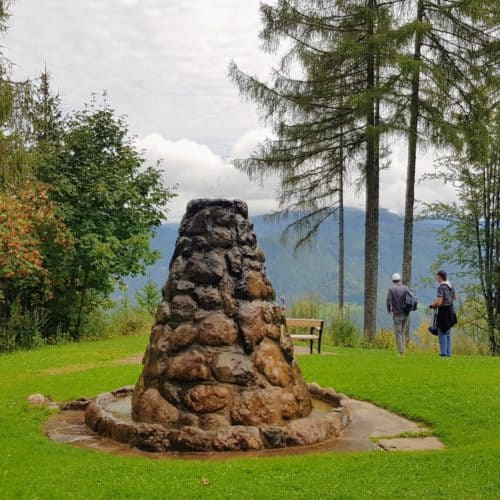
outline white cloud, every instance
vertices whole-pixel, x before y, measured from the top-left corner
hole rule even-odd
[[[81,108],[92,92],[108,89],[110,102],[120,114],[126,114],[132,131],[140,137],[139,144],[148,150],[149,159],[165,158],[167,185],[178,183],[180,196],[172,203],[171,218],[180,218],[189,199],[202,196],[238,197],[247,200],[253,213],[263,213],[275,208],[275,181],[269,179],[262,188],[233,167],[225,158],[246,157],[270,132],[259,126],[254,104],[242,103],[237,91],[227,77],[228,64],[232,58],[247,72],[266,77],[275,58],[262,53],[258,36],[261,25],[259,18],[259,0],[193,0],[181,2],[158,0],[91,0],[84,2],[61,0],[24,0],[14,4],[10,30],[2,43],[15,65],[15,75],[20,79],[37,74],[47,64],[68,110]],[[381,173],[381,207],[401,214],[404,209],[406,156],[405,140],[394,139],[391,169]],[[452,188],[425,181],[416,187],[417,198],[426,201],[453,199]],[[350,187],[346,195],[346,205],[364,208],[364,194]],[[419,153],[418,176],[433,170],[431,153]]]
[[[169,220],[179,220],[182,216],[189,200],[202,197],[215,198],[219,197],[245,200],[249,206],[249,210],[252,215],[260,214],[269,212],[276,207],[275,199],[275,185],[272,181],[266,182],[265,187],[249,181],[245,174],[235,169],[233,165],[216,154],[207,146],[188,139],[173,140],[167,139],[157,133],[152,133],[137,141],[139,147],[145,149],[147,158],[151,161],[155,161],[160,158],[164,160],[165,180],[166,185],[178,185],[178,197],[173,200],[169,206],[170,211]]]
[[[14,3],[11,28],[2,43],[9,57],[16,63],[15,74],[20,79],[37,74],[44,66],[45,62],[62,94],[67,109],[81,108],[92,92],[108,91],[110,101],[119,112],[127,115],[133,131],[142,137],[152,130],[172,139],[190,138],[226,157],[237,138],[246,131],[257,126],[257,117],[254,105],[242,102],[237,90],[227,77],[228,65],[233,58],[247,71],[267,76],[273,59],[261,51],[258,35],[261,25],[259,17],[259,0],[191,0],[187,1],[141,0],[91,0],[84,2],[61,0],[24,0]]]
[[[138,4],[138,0],[119,0],[119,4],[120,3],[126,7],[134,7]]]
[[[168,139],[157,133],[151,133],[137,141],[138,146],[146,151],[147,158],[153,162],[159,159],[164,159],[165,183],[170,186],[178,184],[178,197],[171,202],[169,220],[179,220],[183,215],[187,202],[193,198],[206,197],[238,198],[247,201],[251,215],[269,213],[277,208],[276,197],[278,182],[275,178],[267,178],[264,182],[264,186],[256,182],[250,182],[245,174],[237,170],[230,162],[214,152],[209,146],[189,139]],[[394,143],[391,158],[391,167],[381,172],[381,183],[380,206],[400,215],[404,212],[406,167],[406,149]],[[269,130],[256,128],[247,131],[238,138],[231,149],[231,157],[244,158],[252,152],[257,144],[269,136]],[[440,185],[436,192],[436,182],[427,181],[416,185],[416,200],[429,202],[438,199],[449,201],[454,200],[454,193],[451,187]],[[356,190],[355,186],[351,185],[346,188],[345,203],[348,207],[364,208],[365,199],[363,190]],[[434,170],[432,152],[419,154],[417,169],[419,176]]]
[[[395,138],[390,146],[391,150],[391,159],[390,168],[381,172],[380,181],[381,189],[380,206],[400,215],[404,213],[406,185],[407,151],[406,142],[404,138]],[[417,158],[416,174],[417,182],[415,188],[416,207],[417,213],[422,203],[429,202],[433,202],[437,200],[448,202],[455,200],[455,192],[452,186],[442,184],[437,181],[421,180],[424,175],[435,172],[435,151],[431,149],[424,150],[422,149],[418,151]]]
[[[232,147],[230,157],[236,159],[244,158],[249,156],[253,153],[257,146],[263,142],[267,138],[273,136],[272,131],[265,128],[254,128],[244,133]]]

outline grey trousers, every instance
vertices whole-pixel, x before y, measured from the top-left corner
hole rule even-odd
[[[406,342],[405,334],[409,316],[406,314],[394,314],[393,319],[394,326],[394,330],[398,352],[401,354],[403,354],[405,350]]]

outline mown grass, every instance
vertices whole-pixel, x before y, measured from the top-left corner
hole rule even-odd
[[[401,359],[389,351],[342,349],[334,356],[302,356],[300,361],[305,377],[359,398],[366,399],[433,426],[435,432],[446,444],[446,451],[410,453],[374,452],[343,454],[323,454],[270,458],[244,458],[220,461],[151,460],[140,457],[120,457],[50,442],[43,434],[41,427],[48,415],[47,411],[28,407],[25,403],[26,396],[34,392],[41,392],[62,400],[96,393],[134,382],[140,370],[139,366],[107,363],[144,350],[146,336],[118,338],[0,356],[0,497],[5,498],[168,498],[201,497],[225,498],[338,497],[498,498],[500,494],[500,365],[497,359],[470,356],[447,359],[424,353],[412,353]],[[70,372],[50,370],[79,364]]]

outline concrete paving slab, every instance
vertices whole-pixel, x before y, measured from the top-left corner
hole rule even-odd
[[[435,450],[439,450],[444,449],[444,444],[439,439],[434,436],[426,436],[428,437],[410,438],[402,438],[380,439],[377,443],[380,448],[387,451],[412,451]]]

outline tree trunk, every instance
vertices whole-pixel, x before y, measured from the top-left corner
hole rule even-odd
[[[414,52],[413,56],[415,67],[413,71],[411,89],[410,112],[410,118],[408,136],[408,153],[405,202],[403,245],[402,276],[403,282],[410,287],[412,283],[412,269],[414,222],[415,188],[418,137],[419,108],[420,69],[419,65],[421,58],[422,34],[418,28],[415,34]],[[418,0],[417,7],[417,21],[421,22],[423,18],[423,0]],[[410,319],[406,324],[404,334],[406,341],[406,345],[408,346],[410,334]]]
[[[81,333],[81,327],[87,291],[88,270],[85,270],[82,289],[81,296],[75,329],[74,338],[79,340]]]
[[[366,118],[366,157],[365,172],[366,194],[365,231],[364,296],[364,334],[370,342],[374,339],[376,332],[378,264],[378,235],[379,199],[378,146],[377,116],[375,100],[372,96]],[[367,92],[372,93],[375,86],[376,71],[375,54],[372,49],[367,58]],[[372,9],[376,8],[376,0],[368,0],[368,6]],[[374,26],[373,21],[370,21],[369,36],[373,36]]]
[[[338,224],[338,238],[339,242],[338,253],[338,305],[341,319],[343,318],[344,308],[344,278],[345,274],[344,263],[344,199],[343,201],[344,193],[344,183],[343,160],[341,156],[341,161],[339,175],[339,200],[338,215],[339,219]],[[343,154],[342,145],[340,149],[342,157]]]
[[[500,354],[500,350],[499,346],[497,342],[497,333],[496,322],[494,318],[488,313],[487,323],[488,321],[488,337],[490,352],[491,356],[496,356]]]
[[[339,191],[338,208],[338,287],[338,304],[340,316],[343,320],[344,310],[344,296],[345,264],[344,253],[345,249],[344,240],[344,152],[343,129],[342,126],[340,130],[339,149],[339,172],[338,187]],[[343,107],[343,98],[341,97],[340,106]]]
[[[492,330],[490,333],[490,339],[493,339],[492,352],[493,356],[500,355],[500,346],[499,342],[500,338],[500,262],[497,260],[496,264],[495,269],[495,275],[494,279],[495,285],[495,296],[494,311],[492,323]],[[498,248],[497,250],[497,259],[499,258]],[[490,343],[491,346],[491,340]]]
[[[403,247],[403,260],[402,262],[403,282],[410,287],[412,278],[412,254],[413,244],[414,216],[416,165],[416,159],[418,139],[419,103],[420,73],[419,65],[421,58],[422,34],[418,29],[415,35],[415,41],[413,58],[415,65],[412,78],[412,86],[410,106],[410,119],[408,137],[408,155],[406,185],[404,226]],[[418,0],[417,9],[417,21],[421,22],[423,18],[423,0]]]
[[[367,338],[371,341],[375,336],[376,330],[378,274],[378,222],[379,200],[379,182],[375,154],[375,142],[371,139],[367,143],[366,178],[366,203],[365,226],[365,266],[364,289],[364,331]]]

